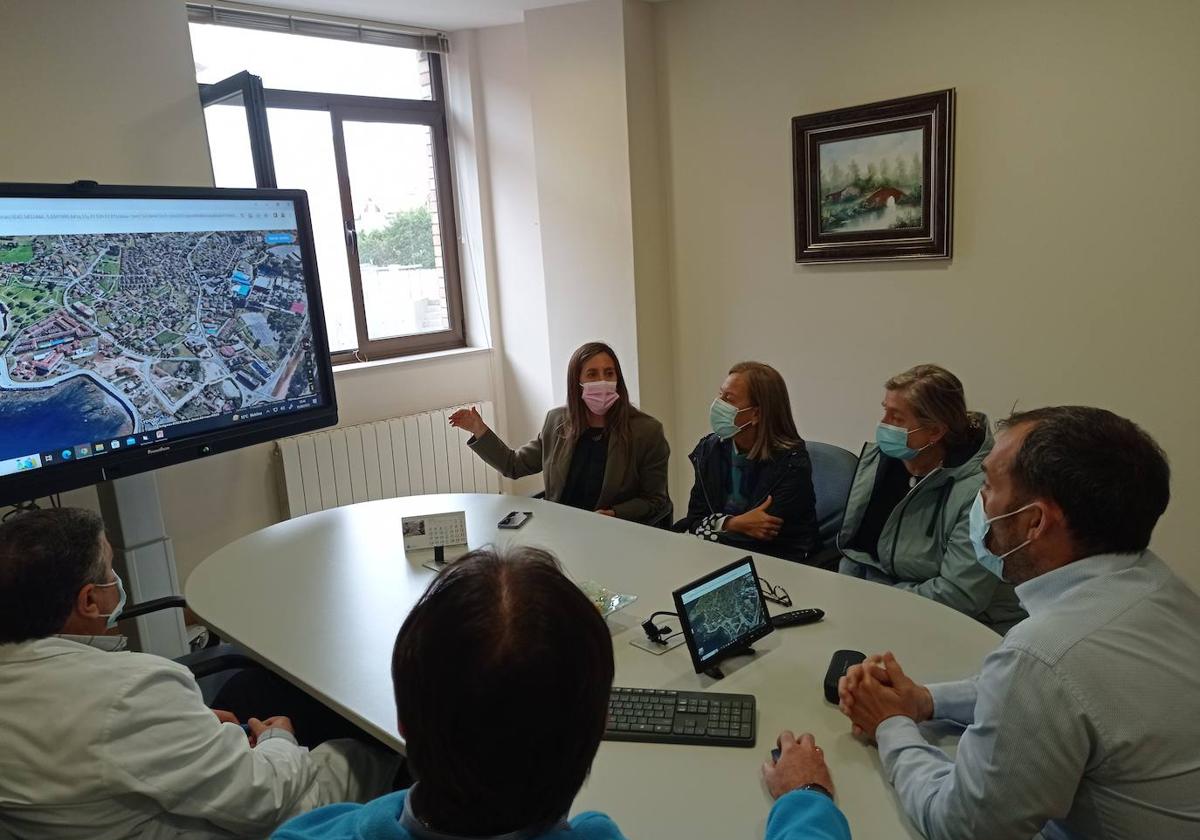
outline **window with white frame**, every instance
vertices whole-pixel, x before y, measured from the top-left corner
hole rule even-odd
[[[446,40],[435,34],[299,17],[286,13],[223,8],[218,4],[188,4],[197,80],[204,106],[215,184],[223,187],[272,186],[308,191],[328,333],[335,363],[419,353],[464,346],[463,312],[446,123],[442,57]]]

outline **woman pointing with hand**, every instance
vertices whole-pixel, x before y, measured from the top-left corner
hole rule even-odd
[[[488,427],[475,408],[459,410],[450,417],[450,424],[473,435],[467,445],[484,461],[510,480],[543,472],[546,500],[619,518],[651,524],[670,515],[671,505],[667,489],[669,448],[660,422],[632,406],[617,356],[607,344],[592,341],[576,350],[568,364],[567,403],[548,412],[540,435],[518,450],[512,450]]]

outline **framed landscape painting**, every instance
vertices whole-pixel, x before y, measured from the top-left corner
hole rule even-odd
[[[792,118],[795,204],[796,259],[798,263],[950,258],[952,241],[954,114],[955,90],[948,90]]]

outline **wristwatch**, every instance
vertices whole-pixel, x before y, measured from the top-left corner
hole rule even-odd
[[[819,783],[810,783],[798,788],[800,790],[807,791],[811,790],[823,794],[832,800],[834,798],[832,792]]]

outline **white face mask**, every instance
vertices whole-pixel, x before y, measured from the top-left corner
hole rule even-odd
[[[114,581],[108,583],[98,584],[94,584],[98,588],[104,588],[113,586],[117,587],[119,595],[119,602],[111,613],[98,616],[106,619],[106,627],[110,629],[114,628],[127,602],[127,594],[124,588],[122,579],[114,572]]]

